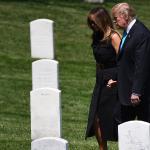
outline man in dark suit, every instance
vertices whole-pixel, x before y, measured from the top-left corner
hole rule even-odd
[[[136,117],[138,120],[149,121],[148,117],[149,117],[150,90],[150,31],[146,28],[144,24],[137,20],[136,17],[134,10],[128,3],[119,3],[112,8],[112,15],[117,26],[123,29],[125,31],[124,32],[120,46],[120,50],[117,61],[118,61],[118,73],[117,77],[118,89],[118,95],[121,105],[121,117],[123,122],[131,120],[134,120]]]

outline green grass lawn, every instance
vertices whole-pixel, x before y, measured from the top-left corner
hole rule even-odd
[[[95,80],[95,64],[90,46],[91,42],[90,35],[91,37],[91,32],[88,28],[86,22],[86,18],[89,11],[91,8],[101,5],[99,4],[88,4],[80,0],[34,0],[34,3],[30,0],[17,0],[0,0],[0,150],[30,150],[30,146],[31,142],[30,137],[30,99],[29,97],[31,89],[31,66],[32,60],[30,56],[30,45],[29,22],[41,18],[46,18],[55,21],[54,28],[56,58],[59,62],[59,69],[60,89],[62,92],[62,138],[66,139],[69,143],[69,150],[98,150],[98,147],[94,137],[86,141],[84,140],[88,111],[92,92]],[[139,18],[150,28],[150,23],[149,14],[150,4],[149,0],[127,0],[136,8]],[[106,0],[103,6],[110,10],[111,6],[120,1]],[[108,142],[109,150],[117,150],[117,143]]]

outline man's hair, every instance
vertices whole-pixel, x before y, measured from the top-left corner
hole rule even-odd
[[[122,14],[132,19],[136,17],[136,16],[134,8],[127,3],[119,3],[115,5],[112,9],[112,15],[114,16],[116,14]]]

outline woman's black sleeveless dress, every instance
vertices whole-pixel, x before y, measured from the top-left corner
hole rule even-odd
[[[94,39],[92,44],[93,52],[96,62],[96,81],[95,86],[93,92],[91,103],[89,111],[88,124],[87,123],[86,138],[90,137],[95,135],[94,130],[94,126],[95,116],[98,116],[100,121],[100,126],[102,134],[102,138],[105,140],[115,141],[117,138],[115,132],[114,116],[115,112],[115,108],[116,108],[118,103],[117,94],[117,87],[109,88],[106,86],[109,79],[113,79],[116,80],[116,74],[117,70],[116,63],[116,54],[115,50],[112,45],[110,39],[103,41],[98,40],[97,35],[95,35]]]

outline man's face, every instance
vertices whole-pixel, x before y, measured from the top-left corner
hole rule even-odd
[[[118,13],[114,14],[113,19],[114,17],[114,22],[118,28],[120,28],[125,29],[128,25],[127,19],[124,18],[126,17],[122,14],[116,14]]]

